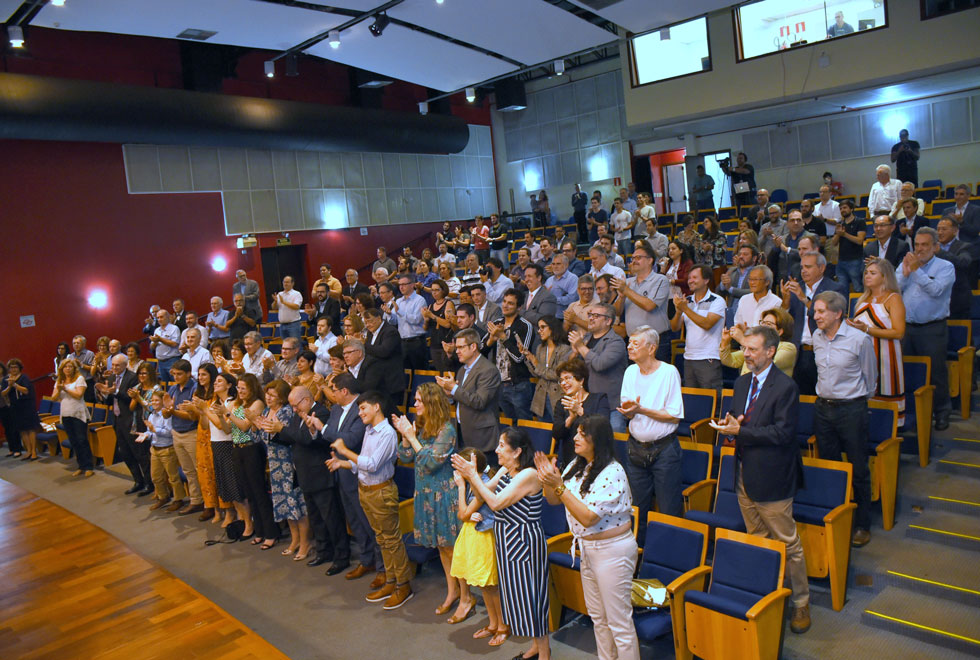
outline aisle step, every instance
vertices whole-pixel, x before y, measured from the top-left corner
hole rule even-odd
[[[975,552],[980,552],[980,525],[976,518],[943,511],[926,511],[911,520],[906,531],[906,537],[919,538],[945,546],[956,547]]]
[[[915,469],[903,472],[900,478],[902,494],[900,498],[900,505],[903,510],[913,507],[931,511],[939,510],[952,512],[980,518],[980,491],[975,480],[969,477],[936,469]],[[935,460],[931,467],[936,468]]]
[[[962,449],[952,449],[944,455],[936,459],[936,467],[937,471],[958,474],[980,480],[980,452],[973,451]]]
[[[969,654],[980,654],[980,628],[977,611],[974,607],[939,598],[889,586],[871,601],[862,613],[862,621],[866,624],[895,632],[939,646],[960,651]]]
[[[961,449],[978,453],[980,453],[980,439],[961,437],[946,438],[943,442],[951,449]]]
[[[892,585],[920,594],[924,594],[958,602],[980,608],[980,571],[972,569],[977,563],[976,553],[956,547],[937,548],[935,543],[908,537],[903,542],[894,544],[892,549],[876,569],[875,582],[877,587]]]

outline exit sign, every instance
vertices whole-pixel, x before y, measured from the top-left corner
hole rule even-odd
[[[276,245],[279,246],[286,246],[291,245],[291,239],[288,237],[281,237],[276,240]]]

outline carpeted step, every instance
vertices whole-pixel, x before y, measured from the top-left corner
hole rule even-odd
[[[936,464],[937,471],[957,474],[980,480],[980,452],[977,452],[964,449],[952,449],[943,456],[937,459]]]
[[[951,450],[960,449],[975,452],[980,454],[980,439],[964,437],[953,437],[943,441]]]
[[[862,621],[867,625],[888,630],[936,645],[970,654],[980,654],[980,628],[976,609],[972,606],[940,598],[913,592],[890,585],[871,601],[862,613]],[[936,657],[943,657],[937,648]]]
[[[901,476],[901,505],[902,509],[915,508],[930,511],[946,511],[980,518],[980,491],[975,480],[969,477],[939,469],[934,461],[930,469],[914,469],[903,472]]]
[[[910,522],[905,536],[923,539],[940,545],[956,547],[970,551],[980,553],[980,525],[975,517],[940,511],[926,511]]]
[[[955,547],[937,548],[933,542],[909,538],[901,543],[896,543],[877,569],[875,579],[879,586],[893,585],[913,592],[950,600],[980,608],[980,572],[976,571],[977,558],[974,552]]]

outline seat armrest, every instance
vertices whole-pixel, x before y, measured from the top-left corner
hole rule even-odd
[[[666,588],[671,595],[682,594],[686,591],[692,588],[698,588],[703,591],[705,581],[712,570],[710,566],[701,565],[690,570],[673,580]],[[700,581],[700,587],[694,586]]]
[[[547,542],[547,552],[569,552],[571,548],[573,536],[572,532],[566,532],[550,538]]]
[[[825,525],[832,525],[849,511],[855,510],[857,505],[851,501],[847,503],[844,503],[834,508],[823,517],[823,521]]]
[[[789,597],[792,593],[790,589],[782,587],[768,594],[750,608],[746,614],[747,619],[751,621],[757,619],[761,616],[769,609],[777,604],[784,599]]]

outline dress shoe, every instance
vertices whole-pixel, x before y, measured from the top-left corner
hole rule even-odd
[[[136,493],[144,489],[144,485],[137,483],[131,487],[123,493],[128,495]]]
[[[167,505],[170,500],[167,498],[158,500],[148,508],[151,510],[157,510]]]
[[[357,567],[345,575],[345,580],[354,580],[359,578],[373,571],[374,567],[362,564]]]
[[[333,576],[340,573],[350,567],[350,561],[336,561],[326,570],[325,574],[328,576]]]
[[[406,584],[396,587],[394,591],[391,595],[385,602],[383,606],[383,610],[392,610],[400,608],[404,603],[411,599],[414,595],[410,585],[406,583]]]
[[[529,656],[525,656],[523,652],[521,652],[512,659],[515,660],[536,660],[539,656],[538,652]]]
[[[385,585],[386,581],[386,575],[383,571],[378,573],[369,585],[369,590],[376,590],[380,588]]]
[[[949,415],[937,415],[935,421],[935,430],[939,431],[943,431],[949,428]]]
[[[183,508],[184,504],[183,500],[176,500],[168,506],[165,511],[169,513],[176,512]]]
[[[809,605],[806,606],[795,608],[792,615],[790,626],[791,631],[797,634],[801,634],[809,630],[811,623]]]
[[[187,515],[200,512],[204,510],[204,507],[202,503],[196,504],[189,504],[181,509],[179,512],[179,515]],[[213,511],[212,514],[213,517]]]
[[[868,544],[871,538],[871,535],[869,531],[864,529],[857,529],[853,532],[852,539],[852,547],[862,547]]]
[[[198,518],[199,521],[205,521],[213,519],[215,514],[214,508],[204,508],[202,513]]]
[[[84,472],[83,470],[79,469],[75,471],[74,471],[71,476],[75,477],[82,476],[82,475]]]
[[[378,602],[387,601],[390,596],[395,592],[396,586],[394,582],[386,583],[380,588],[368,593],[365,598],[367,602]]]
[[[314,567],[319,566],[332,561],[325,556],[321,555],[316,555],[315,557],[307,562],[307,566]]]
[[[140,491],[137,496],[139,497],[143,497],[151,494],[154,493],[154,488],[151,486],[149,486]]]

